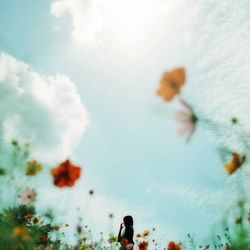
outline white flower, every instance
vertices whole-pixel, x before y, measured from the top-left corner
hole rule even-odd
[[[34,203],[36,199],[36,194],[37,196],[35,189],[30,188],[26,187],[28,188],[23,189],[19,195],[20,200],[21,204],[28,205]]]

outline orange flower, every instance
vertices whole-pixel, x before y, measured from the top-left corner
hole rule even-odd
[[[149,234],[149,230],[145,230],[143,233],[143,237],[147,237]]]
[[[41,164],[40,164],[35,160],[31,160],[33,161],[29,161],[26,166],[25,169],[25,175],[30,176],[34,176],[39,172],[41,171]]]
[[[17,226],[19,227],[15,227],[12,232],[12,235],[15,237],[19,237],[23,240],[29,240],[30,238],[27,227],[25,226]]]
[[[237,153],[232,153],[232,158],[231,162],[225,163],[224,167],[228,173],[228,174],[232,174],[233,173],[238,169],[241,167],[245,160],[245,156],[241,156]]]
[[[185,82],[185,69],[181,67],[182,68],[177,68],[171,71],[165,71],[167,72],[163,73],[162,78],[160,81],[160,85],[158,91],[157,89],[157,94],[162,97],[165,101],[169,102],[170,101],[177,95],[180,93],[181,89]]]
[[[129,243],[129,241],[125,238],[123,238],[120,243],[123,247],[126,247]]]
[[[61,188],[67,186],[71,187],[72,186],[74,185],[76,180],[80,177],[81,168],[72,164],[69,160],[67,160],[63,162],[57,167],[51,169],[51,172],[54,178],[54,184],[59,187]]]
[[[180,244],[175,243],[174,241],[170,241],[168,244],[167,250],[181,250],[181,248]]]
[[[36,216],[33,220],[33,223],[36,224],[39,222],[39,218],[37,217]]]
[[[148,242],[144,241],[142,242],[141,242],[138,244],[139,250],[147,250],[148,248]]]

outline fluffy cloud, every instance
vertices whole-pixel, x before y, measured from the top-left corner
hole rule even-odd
[[[28,143],[32,145],[31,149],[31,153],[33,157],[43,162],[54,161],[58,161],[68,157],[73,148],[77,145],[87,124],[87,113],[83,105],[72,81],[66,76],[58,73],[53,76],[47,76],[39,74],[31,70],[28,65],[8,55],[1,53],[0,56],[0,119],[1,125],[0,129],[1,147],[2,152],[12,140],[16,140],[22,144]],[[3,163],[7,156],[1,155],[1,162]]]
[[[60,17],[66,12],[68,12],[72,20],[72,37],[75,43],[80,46],[84,45],[88,47],[93,47],[97,45],[98,41],[98,35],[102,28],[103,23],[102,18],[99,7],[98,8],[97,4],[95,0],[80,1],[82,0],[58,0],[52,3],[51,10],[51,14],[56,17]]]

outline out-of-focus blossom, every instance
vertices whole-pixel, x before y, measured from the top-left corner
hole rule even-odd
[[[48,237],[45,235],[41,235],[39,239],[39,243],[41,244],[45,244],[48,240]]]
[[[58,167],[50,169],[54,179],[54,183],[56,186],[61,188],[66,186],[71,187],[74,185],[76,180],[79,179],[81,171],[81,168],[78,166],[73,165],[69,160],[65,160],[67,161],[62,162]]]
[[[176,69],[169,71],[164,72],[160,81],[160,85],[158,91],[157,89],[157,94],[163,98],[164,100],[168,102],[172,100],[175,96],[179,95],[182,86],[184,85],[185,81],[185,69],[183,68],[176,68]]]
[[[24,219],[27,220],[31,219],[33,216],[32,214],[28,214],[24,216]]]
[[[19,237],[23,240],[29,240],[30,238],[27,227],[25,226],[20,226],[13,228],[13,229],[12,233],[13,237]]]
[[[127,249],[133,249],[134,244],[131,243],[127,245],[126,248]]]
[[[129,241],[125,238],[123,238],[120,243],[122,246],[126,248],[126,247],[129,243]]]
[[[147,250],[148,248],[148,242],[144,241],[142,242],[141,242],[138,244],[139,250]]]
[[[176,110],[175,116],[176,120],[180,123],[180,126],[178,131],[180,136],[185,136],[187,141],[191,138],[195,130],[198,119],[196,115],[194,113],[192,107],[183,100],[181,100],[182,108],[181,110],[177,111]]]
[[[36,224],[39,222],[39,218],[37,217],[36,216],[33,220],[33,223]]]
[[[233,152],[232,155],[232,160],[229,162],[224,164],[224,167],[228,173],[228,174],[232,174],[233,173],[240,168],[245,161],[245,156],[241,156],[237,153]]]
[[[21,204],[28,205],[34,203],[36,199],[36,194],[37,196],[35,189],[31,188],[28,188],[28,187],[21,191],[21,193],[19,195],[20,200]]]
[[[27,164],[25,168],[25,175],[30,176],[34,176],[39,172],[40,172],[42,168],[41,169],[41,164],[36,161],[37,160],[32,160],[28,162],[27,163]]]
[[[180,244],[175,243],[174,241],[171,241],[168,243],[167,250],[181,250],[182,249]]]
[[[139,238],[142,237],[141,233],[137,233],[136,236],[137,237]]]
[[[230,246],[227,242],[225,245],[225,250],[230,250]]]
[[[60,226],[55,226],[54,225],[53,230],[58,231],[60,230]]]
[[[149,234],[149,230],[146,230],[142,233],[143,237],[147,237]]]

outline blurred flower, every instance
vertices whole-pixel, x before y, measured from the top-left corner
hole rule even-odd
[[[125,238],[123,238],[120,243],[121,243],[122,246],[126,248],[126,247],[129,243],[129,241]]]
[[[226,243],[225,246],[225,250],[230,250],[230,247],[228,243]]]
[[[65,227],[69,227],[69,224],[65,224]]]
[[[179,94],[182,86],[185,82],[185,69],[183,68],[177,68],[171,71],[165,71],[167,72],[163,73],[162,78],[160,81],[160,85],[158,91],[157,89],[157,94],[162,97],[166,102],[171,101],[175,96]]]
[[[142,235],[144,236],[142,237],[147,237],[149,234],[149,230],[145,230]]]
[[[40,235],[39,242],[41,244],[45,244],[47,242],[48,238],[46,235],[42,235],[41,237]]]
[[[143,236],[139,233],[135,236],[139,238]]]
[[[126,248],[127,249],[133,249],[134,244],[131,243],[127,245]]]
[[[186,136],[187,139],[186,140],[188,141],[194,133],[198,119],[194,113],[193,110],[190,105],[188,105],[185,101],[181,99],[181,103],[183,108],[175,113],[175,117],[176,119],[181,125],[179,129],[179,132],[180,136]]]
[[[35,189],[29,188],[25,188],[19,195],[20,200],[21,204],[28,205],[33,203],[34,201],[35,203],[36,197],[36,193]]]
[[[41,171],[41,164],[39,164],[36,160],[32,160],[32,161],[27,162],[25,169],[25,175],[30,176],[34,176],[39,172]]]
[[[55,226],[54,225],[53,230],[58,231],[60,230],[60,226]]]
[[[167,250],[181,250],[181,248],[180,244],[175,243],[174,241],[170,241],[168,244]]]
[[[15,237],[19,237],[23,240],[29,240],[30,236],[29,235],[28,230],[26,226],[19,226],[14,228],[13,227],[12,235]]]
[[[231,162],[226,163],[225,162],[224,167],[228,173],[228,174],[232,174],[233,173],[238,169],[241,167],[245,160],[245,156],[241,156],[237,153],[233,152],[235,153],[232,153],[232,158]]]
[[[118,237],[113,235],[109,237],[111,238],[108,239],[108,241],[110,244],[117,242],[118,239],[116,238]]]
[[[147,250],[148,248],[148,242],[144,241],[142,242],[141,242],[138,244],[139,250]]]
[[[50,169],[53,176],[55,185],[61,188],[66,186],[70,187],[74,185],[76,180],[80,177],[81,169],[80,167],[73,165],[69,160],[65,160],[67,161],[62,162],[58,167]]]
[[[32,214],[28,214],[24,216],[24,219],[27,220],[31,219],[33,216]]]
[[[33,223],[36,224],[39,222],[39,218],[37,217],[36,216],[33,220]]]

